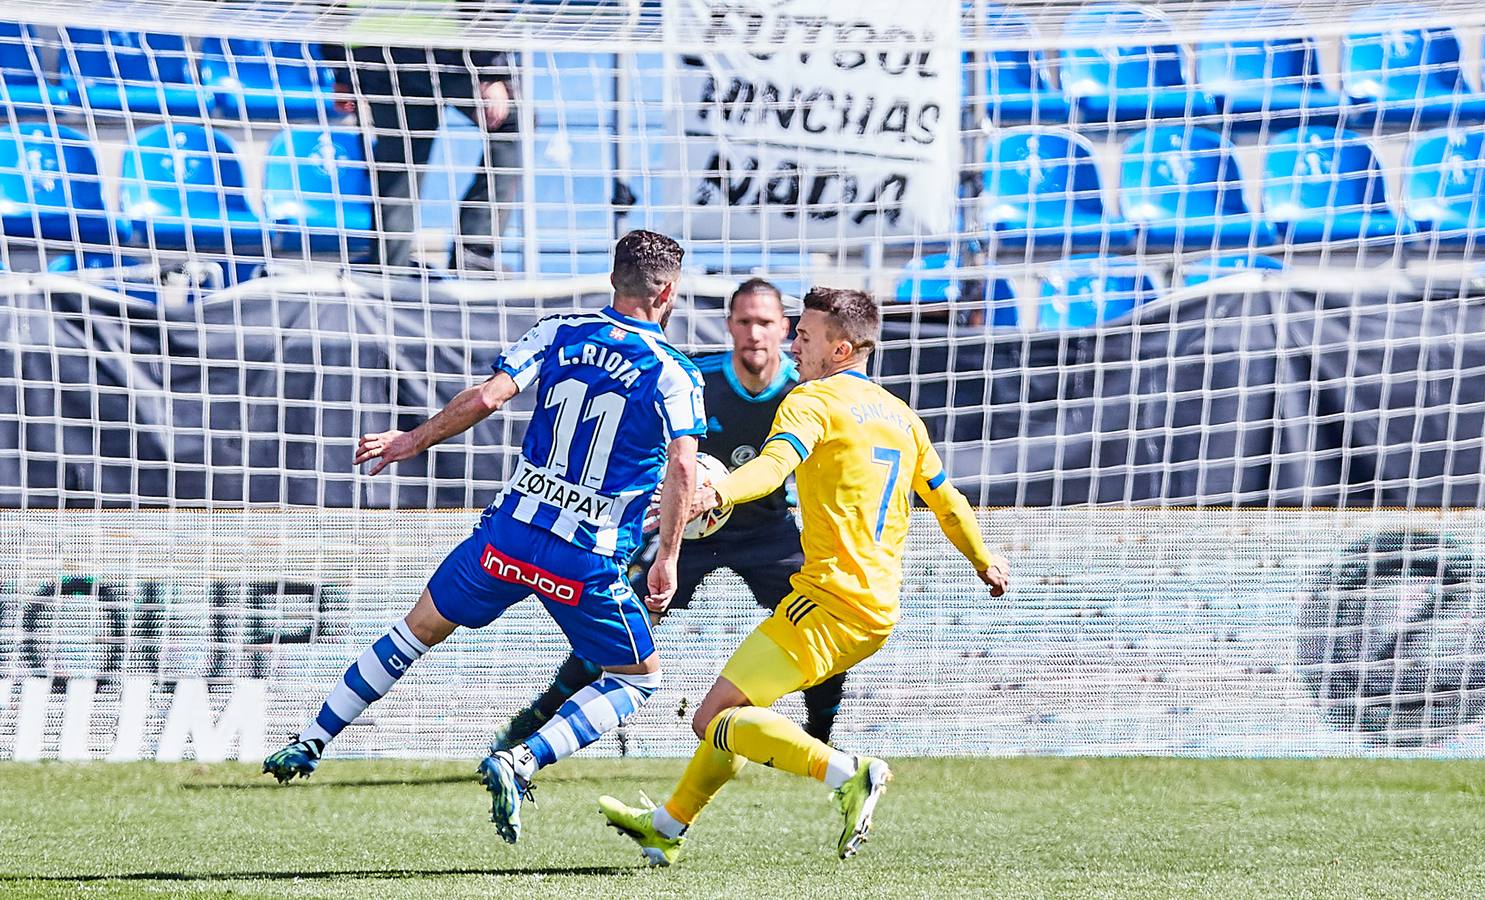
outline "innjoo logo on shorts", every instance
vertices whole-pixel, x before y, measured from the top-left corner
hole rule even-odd
[[[481,566],[492,576],[503,581],[527,586],[551,600],[568,606],[577,606],[581,598],[583,586],[582,582],[560,577],[532,564],[509,557],[487,544],[481,558]]]

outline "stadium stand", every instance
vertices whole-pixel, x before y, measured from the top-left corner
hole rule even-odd
[[[70,27],[61,30],[60,79],[69,104],[94,112],[116,111],[128,114],[163,114],[201,117],[214,101],[210,93],[202,90],[195,76],[185,39],[179,35],[117,31]]]
[[[1378,29],[1354,32],[1343,40],[1341,59],[1341,81],[1348,101],[1354,108],[1347,113],[1352,116],[1377,116],[1387,122],[1400,124],[1478,121],[1485,119],[1485,95],[1471,94],[1460,66],[1460,48],[1454,32],[1450,28],[1399,29],[1391,22],[1423,14],[1418,7],[1382,4],[1357,14],[1352,20],[1357,26]]]
[[[1051,67],[1040,49],[1004,49],[987,52],[984,59],[987,118],[997,124],[1038,123],[1059,123],[1067,121],[1070,109],[1068,100],[1056,86]],[[1034,36],[1034,29],[1025,17],[999,4],[987,4],[982,24],[986,32],[1000,36]]]
[[[1091,143],[1084,137],[1064,130],[1024,128],[1005,130],[986,139],[984,189],[980,199],[982,220],[1000,246],[1015,243],[1057,246],[1125,245],[1131,235],[1128,229],[1103,202],[1101,182]]]
[[[81,254],[67,254],[57,256],[49,260],[47,271],[55,273],[75,272],[81,269],[88,270],[103,270],[138,266],[143,265],[143,261],[136,257],[120,254],[97,252],[89,252]]]
[[[531,236],[543,253],[605,252],[616,237],[612,202],[612,140],[597,130],[568,129],[563,131],[538,134],[535,139],[536,157],[533,161],[535,192],[530,200],[535,212],[534,229]],[[506,232],[519,237],[525,235],[523,218],[518,215],[512,218],[514,230]]]
[[[136,300],[153,304],[161,301],[162,282],[171,276],[162,277],[158,268],[137,257],[117,253],[87,252],[82,254],[70,253],[50,258],[47,267],[48,272],[61,274],[76,273],[82,270],[105,286]],[[190,299],[199,299],[198,294]]]
[[[1392,6],[1356,15],[1350,36],[1328,38],[1341,67],[1326,74],[1318,43],[1303,34],[1181,45],[1159,11],[1126,2],[1089,3],[1067,19],[1063,35],[1075,39],[1053,57],[1029,41],[1022,47],[966,55],[971,120],[983,128],[965,134],[971,183],[954,230],[989,239],[987,262],[1038,266],[1069,250],[1117,250],[1137,243],[1147,267],[1191,275],[1199,266],[1174,255],[1247,246],[1253,254],[1282,240],[1298,253],[1332,249],[1339,242],[1387,243],[1426,230],[1435,246],[1461,249],[1477,231],[1481,137],[1466,130],[1414,135],[1416,123],[1444,118],[1452,125],[1485,118],[1485,95],[1474,93],[1460,64],[1460,39],[1451,29],[1381,27],[1412,7]],[[72,28],[56,31],[0,22],[0,104],[13,119],[89,115],[89,133],[63,132],[45,149],[45,129],[25,129],[30,153],[67,178],[38,192],[17,163],[8,166],[4,237],[105,245],[121,237],[161,251],[225,252],[362,262],[373,226],[361,143],[335,127],[329,75],[310,44]],[[665,102],[661,56],[554,50],[529,53],[523,69],[535,126],[527,156],[529,209],[512,217],[500,254],[505,272],[526,277],[601,273],[610,241],[625,228],[673,223],[677,199],[660,188],[676,167],[679,121]],[[765,273],[802,292],[824,261],[771,243],[694,241],[686,263],[690,271],[741,277]],[[959,279],[913,276],[965,260],[954,240],[885,243],[885,291],[933,297],[955,290]],[[421,195],[425,208],[458,195],[459,144],[480,138],[474,127],[446,131]],[[1212,26],[1296,25],[1292,12],[1248,3],[1216,10],[1207,20]],[[998,36],[1037,34],[1021,10],[984,3],[975,27]],[[176,148],[128,144],[161,114],[175,117]],[[184,123],[211,115],[243,126],[229,134]],[[257,127],[302,120],[321,123],[300,133]],[[121,214],[115,221],[104,204],[117,175]],[[1023,290],[1022,324],[1042,319]],[[243,177],[243,166],[261,159],[263,178]],[[1365,138],[1332,122],[1365,126]],[[1087,46],[1106,34],[1119,46]],[[1209,116],[1177,126],[1161,119]]]
[[[333,72],[322,64],[317,44],[303,44],[284,41],[267,42],[238,38],[208,38],[202,41],[197,65],[201,84],[213,92],[216,109],[222,116],[274,123],[302,120],[322,121],[328,117],[335,117]]]
[[[1406,162],[1403,194],[1406,214],[1422,228],[1432,232],[1431,239],[1439,242],[1468,243],[1485,233],[1485,215],[1481,211],[1482,175],[1485,171],[1485,129],[1437,131],[1421,136],[1411,147]]]
[[[1181,125],[1152,128],[1134,135],[1125,143],[1120,182],[1120,200],[1123,217],[1140,229],[1145,247],[1193,249],[1273,243],[1277,235],[1273,227],[1249,211],[1242,194],[1243,183],[1232,146],[1220,135],[1206,129]]]
[[[1069,330],[1089,328],[1114,322],[1132,313],[1137,306],[1159,298],[1160,291],[1155,279],[1132,257],[1110,257],[1097,254],[1077,254],[1049,267],[1042,275],[1038,326],[1050,330]]]
[[[111,244],[118,230],[105,205],[97,162],[87,137],[70,127],[31,123],[0,130],[0,236],[8,239],[21,237],[79,244]]]
[[[266,219],[272,224],[274,249],[343,253],[347,258],[361,256],[369,250],[375,226],[372,199],[372,185],[360,132],[348,129],[324,130],[307,128],[283,130],[274,140],[267,153],[263,179],[263,205]]]
[[[983,296],[984,306],[977,317],[985,324],[997,327],[1016,327],[1019,323],[1016,290],[1009,279],[994,277],[987,284],[979,278],[967,278],[959,272],[962,263],[950,253],[937,253],[911,259],[900,271],[892,298],[899,304],[969,301]]]
[[[1286,268],[1283,261],[1274,257],[1249,251],[1243,251],[1206,256],[1185,262],[1180,267],[1183,284],[1188,287],[1199,285],[1211,280],[1249,270],[1270,271],[1282,271]]]
[[[123,156],[120,193],[123,217],[131,222],[133,240],[137,245],[158,249],[261,256],[264,248],[265,224],[248,204],[244,174],[234,143],[224,134],[201,126],[169,123],[142,130]]]
[[[1105,47],[1068,47],[1062,51],[1061,79],[1064,92],[1086,122],[1125,122],[1209,114],[1213,110],[1212,98],[1186,82],[1186,51],[1182,46],[1168,42],[1145,44],[1132,43],[1129,38],[1169,38],[1169,25],[1157,12],[1134,3],[1091,3],[1070,14],[1063,34],[1073,39],[1106,36],[1119,42]]]
[[[593,129],[611,133],[615,127],[617,97],[615,79],[611,76],[619,64],[615,54],[559,52],[539,52],[533,54],[530,63],[531,79],[529,95],[534,107],[538,131],[553,132],[571,128]]]
[[[1264,184],[1264,213],[1290,243],[1310,243],[1393,238],[1412,233],[1415,227],[1388,207],[1384,177],[1370,144],[1354,132],[1324,125],[1287,130],[1275,137],[1268,151]]]
[[[1342,104],[1341,96],[1327,87],[1321,78],[1319,57],[1312,40],[1305,37],[1288,37],[1269,40],[1203,42],[1195,48],[1197,81],[1203,91],[1211,93],[1222,112],[1237,117],[1233,125],[1254,128],[1270,127],[1276,120],[1301,119],[1314,124],[1339,117]],[[1255,22],[1288,24],[1290,16],[1272,7],[1240,4],[1213,12],[1207,20],[1213,27],[1250,26]]]
[[[0,107],[7,107],[22,116],[44,114],[48,107],[65,103],[68,97],[65,91],[47,81],[31,28],[12,22],[0,22]]]
[[[698,242],[688,249],[682,265],[686,270],[702,274],[727,276],[741,281],[755,276],[766,277],[787,295],[802,297],[812,283],[809,275],[812,265],[809,253],[796,246],[763,244],[754,242],[724,242]]]

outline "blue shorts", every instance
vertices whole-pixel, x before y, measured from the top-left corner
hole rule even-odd
[[[449,621],[471,628],[485,627],[516,602],[535,595],[568,638],[575,654],[599,666],[633,665],[655,652],[648,613],[630,586],[623,561],[576,547],[549,532],[515,520],[498,512],[485,512],[470,537],[450,552],[430,579],[427,587],[437,610]]]

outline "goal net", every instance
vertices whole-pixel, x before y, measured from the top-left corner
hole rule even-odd
[[[1468,4],[1012,3],[665,0],[658,3],[268,2],[14,0],[0,16],[0,595],[0,759],[252,759],[298,732],[359,649],[403,612],[512,471],[530,402],[374,479],[350,465],[356,436],[430,416],[542,315],[604,305],[612,240],[639,226],[673,234],[687,250],[683,303],[669,334],[686,351],[725,349],[724,300],[741,279],[769,277],[794,301],[812,284],[868,288],[885,304],[884,334],[871,374],[920,411],[993,547],[1013,560],[1013,591],[991,600],[924,512],[915,517],[895,637],[850,676],[835,735],[842,748],[902,754],[1485,755],[1485,603],[1481,589],[1485,307],[1475,256],[1485,160],[1482,11]],[[470,758],[548,680],[568,648],[535,604],[521,604],[486,630],[461,633],[426,657],[334,745],[344,755]],[[695,745],[685,717],[762,612],[738,577],[721,571],[657,631],[667,685],[599,754],[683,755]]]

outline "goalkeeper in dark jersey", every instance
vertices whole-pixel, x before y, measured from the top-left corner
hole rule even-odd
[[[790,331],[779,290],[764,279],[752,279],[741,285],[729,300],[727,325],[733,344],[732,351],[706,355],[695,359],[705,378],[705,407],[711,419],[698,448],[734,469],[755,457],[770,430],[780,401],[799,381],[793,362],[784,356],[781,348]],[[686,542],[679,558],[677,589],[668,610],[686,609],[702,580],[718,568],[730,568],[744,580],[758,603],[771,610],[792,590],[789,578],[803,563],[800,534],[783,487],[761,500],[735,508],[725,526],[711,536]],[[529,706],[517,713],[492,746],[501,749],[518,744],[558,711],[568,698],[601,675],[599,668],[573,654],[561,665],[551,686]],[[842,696],[845,673],[803,691],[807,714],[805,729],[812,736],[827,743]],[[638,584],[643,584],[648,561],[643,553],[631,573]]]

